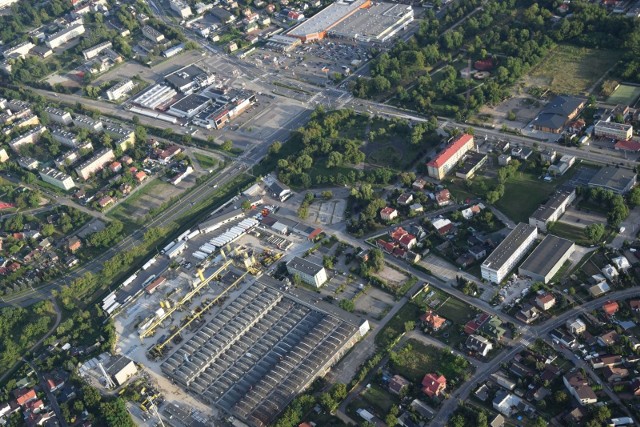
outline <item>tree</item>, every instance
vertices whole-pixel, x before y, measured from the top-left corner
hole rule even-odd
[[[559,390],[555,392],[554,397],[555,402],[561,405],[568,401],[568,396],[566,392],[562,390]]]
[[[640,206],[640,186],[637,186],[633,188],[629,194],[629,204],[634,207],[639,206]]]
[[[599,223],[594,223],[589,225],[585,229],[585,234],[590,241],[595,244],[601,241],[603,237],[605,232],[605,228],[603,224]]]
[[[251,202],[248,200],[244,200],[241,205],[241,209],[245,211],[251,209]]]
[[[275,141],[269,148],[269,154],[275,154],[279,153],[282,147],[282,143],[278,141]]]
[[[373,248],[369,253],[369,258],[368,263],[371,268],[374,272],[380,272],[384,267],[385,262],[384,259],[384,254],[381,249],[377,248]]]
[[[339,307],[346,311],[351,312],[353,312],[355,308],[355,304],[353,300],[349,299],[343,299],[338,303]]]
[[[228,152],[233,148],[233,142],[230,140],[225,140],[221,146],[221,149]]]
[[[413,321],[406,321],[404,324],[404,328],[405,332],[409,332],[415,329],[415,322]]]
[[[54,234],[55,230],[55,228],[53,224],[44,224],[42,228],[42,235],[46,237],[48,237]]]
[[[543,417],[539,416],[536,420],[534,424],[534,427],[545,427],[549,424],[548,423]]]
[[[332,151],[328,156],[326,164],[327,168],[338,167],[342,165],[343,163],[343,156],[340,152],[334,151]]]

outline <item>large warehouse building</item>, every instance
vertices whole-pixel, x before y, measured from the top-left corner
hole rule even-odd
[[[511,232],[484,261],[481,266],[481,274],[483,279],[497,284],[501,283],[515,266],[524,256],[534,243],[537,236],[537,227],[523,223],[519,223]]]
[[[367,42],[377,41],[378,42],[385,42],[390,39],[414,20],[414,13],[411,6],[403,4],[380,2],[382,3],[373,3],[370,7],[357,9],[354,13],[347,17],[332,28],[329,32],[329,36],[333,37],[357,40]]]
[[[369,7],[371,4],[371,0],[340,0],[330,5],[315,15],[300,24],[286,34],[300,39],[304,42],[309,42],[319,40],[325,38],[328,32],[342,22],[353,15],[360,9]]]
[[[262,427],[270,424],[292,399],[312,383],[316,378],[325,374],[369,329],[369,324],[349,315],[349,320],[339,318],[278,290],[280,282],[264,277],[230,301],[189,339],[185,340],[162,365],[162,370],[175,382],[201,398],[253,426]]]
[[[544,283],[548,283],[560,269],[566,260],[571,256],[575,249],[575,243],[571,241],[552,235],[547,235],[542,241],[525,260],[519,268],[519,274],[525,276],[529,277],[536,281],[540,281]]]

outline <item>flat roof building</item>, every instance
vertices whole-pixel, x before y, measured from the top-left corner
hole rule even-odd
[[[440,180],[444,178],[446,175],[468,151],[472,150],[475,146],[473,135],[467,134],[462,134],[454,140],[441,152],[436,157],[436,158],[427,163],[428,173],[429,176]]]
[[[471,151],[473,152],[468,152],[463,161],[463,163],[460,167],[456,172],[456,176],[466,180],[471,179],[475,175],[476,171],[486,163],[488,156],[485,154],[475,152]]]
[[[598,137],[609,138],[626,141],[630,139],[633,135],[633,126],[629,124],[619,123],[601,120],[599,120],[594,127],[594,135]]]
[[[329,32],[330,37],[334,37],[357,40],[367,42],[385,42],[389,40],[414,20],[414,12],[411,5],[381,2],[376,2],[365,8],[360,8],[333,27]]]
[[[316,14],[288,32],[287,35],[299,38],[304,42],[308,42],[318,40],[325,38],[328,32],[340,23],[354,14],[359,9],[368,8],[371,4],[371,0],[364,0],[346,1],[340,0],[331,4]]]
[[[183,118],[192,118],[207,107],[211,101],[209,98],[196,94],[190,94],[170,106],[169,110],[167,112],[172,115]]]
[[[101,132],[103,129],[103,125],[102,121],[93,119],[87,116],[83,115],[78,115],[73,118],[73,124],[78,127],[88,130],[92,132]]]
[[[177,91],[167,85],[161,84],[155,84],[146,91],[135,98],[133,102],[143,107],[150,109],[155,109],[169,103],[178,95]]]
[[[201,399],[254,427],[265,427],[272,424],[279,413],[284,410],[291,400],[303,391],[317,378],[324,375],[369,329],[369,324],[345,313],[339,317],[323,310],[308,303],[277,290],[281,283],[267,277],[262,277],[224,305],[213,317],[208,317],[201,328],[178,346],[177,350],[162,363],[161,368],[163,373]]]
[[[99,44],[87,49],[83,50],[82,52],[85,59],[88,60],[92,59],[98,56],[101,52],[105,50],[105,49],[112,48],[112,42],[110,41],[105,41],[107,42],[99,43]]]
[[[161,42],[165,40],[165,36],[157,30],[149,25],[145,25],[142,29],[142,34],[147,38],[152,41],[157,43]]]
[[[598,171],[589,182],[588,186],[592,188],[598,187],[606,190],[610,190],[618,194],[624,194],[631,190],[636,183],[637,177],[636,173],[631,170],[610,166],[605,166]]]
[[[535,242],[537,235],[537,228],[528,224],[523,223],[519,223],[485,260],[481,266],[481,270],[482,278],[486,280],[497,284],[501,283],[515,266],[524,256],[529,249]]]
[[[540,231],[545,232],[547,231],[547,224],[559,220],[569,206],[576,198],[576,192],[574,188],[569,189],[562,189],[557,192],[544,204],[539,206],[533,214],[529,218],[529,224],[537,227]]]
[[[43,181],[62,189],[66,191],[70,189],[76,187],[72,177],[58,170],[50,168],[45,168],[41,170],[40,169],[39,174]]]
[[[290,275],[298,274],[301,280],[306,283],[316,287],[317,288],[321,287],[327,280],[327,275],[324,267],[299,257],[296,257],[288,262],[286,267]]]
[[[137,373],[137,368],[134,362],[130,359],[125,356],[119,356],[106,369],[107,373],[111,376],[114,382],[119,386],[124,384],[129,378]]]
[[[208,86],[215,82],[215,75],[194,64],[190,64],[166,76],[165,77],[165,81],[171,86],[178,91],[187,94],[191,93],[195,90]]]
[[[547,235],[542,241],[525,260],[519,268],[519,274],[529,277],[536,281],[540,281],[546,284],[551,280],[573,253],[575,249],[575,242],[552,235]]]
[[[115,156],[112,149],[104,148],[89,159],[84,162],[75,169],[78,175],[85,180],[89,179],[92,174],[100,170],[108,163],[114,160]]]
[[[70,113],[66,111],[56,108],[52,107],[48,107],[44,109],[52,123],[53,122],[64,125],[68,125],[72,123],[72,117]]]
[[[301,45],[301,40],[295,37],[277,34],[269,38],[267,42],[267,47],[274,50],[284,52],[288,52],[294,50],[297,46]]]
[[[75,24],[61,30],[49,36],[46,43],[52,50],[85,33],[85,29],[84,25],[80,23],[81,24]]]
[[[107,98],[112,101],[117,100],[127,95],[131,91],[133,90],[135,86],[132,80],[126,79],[106,90]]]
[[[573,96],[559,95],[550,100],[533,121],[532,125],[535,129],[552,133],[560,133],[566,124],[571,120],[576,117],[585,104],[585,100]]]

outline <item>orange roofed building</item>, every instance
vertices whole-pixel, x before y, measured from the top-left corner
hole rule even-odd
[[[474,139],[473,135],[467,134],[463,134],[450,143],[446,148],[431,161],[427,163],[428,173],[429,176],[440,180],[444,178],[449,171],[454,168],[458,161],[469,151],[475,147]]]
[[[446,389],[446,384],[447,382],[444,376],[433,373],[428,373],[430,374],[426,374],[422,381],[422,390],[427,396],[432,397],[437,397],[443,394]]]
[[[429,327],[432,331],[437,331],[442,328],[442,326],[446,323],[446,319],[436,314],[432,311],[429,311],[420,316],[420,320]]]

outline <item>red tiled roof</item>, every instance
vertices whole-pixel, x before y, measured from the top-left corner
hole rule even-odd
[[[474,137],[469,134],[463,134],[445,148],[435,159],[428,163],[428,166],[436,167],[439,168],[444,164],[456,153]]]
[[[618,303],[615,301],[607,301],[602,307],[604,312],[609,315],[614,314],[618,311],[619,307]]]
[[[391,207],[386,207],[381,210],[381,215],[384,214],[388,215],[395,211],[395,209]]]
[[[16,393],[16,398],[18,405],[22,406],[23,405],[29,401],[37,398],[36,392],[33,389],[25,390],[24,389],[17,392]]]
[[[435,194],[437,202],[441,202],[450,200],[451,195],[449,190],[448,189],[444,189]]]
[[[446,319],[436,314],[431,311],[430,311],[420,316],[420,320],[428,324],[434,329],[439,329],[446,321]]]
[[[397,227],[397,228],[390,232],[390,237],[395,240],[399,240],[408,233],[408,232],[401,227]]]
[[[426,394],[431,397],[438,395],[446,386],[446,379],[443,375],[438,376],[437,374],[430,373],[426,374],[422,381],[422,385],[423,387],[422,391]]]
[[[411,234],[407,233],[400,238],[399,241],[402,245],[408,246],[409,244],[417,238]]]
[[[617,150],[636,151],[640,151],[640,142],[632,140],[620,140],[622,141],[617,141],[614,147]]]

